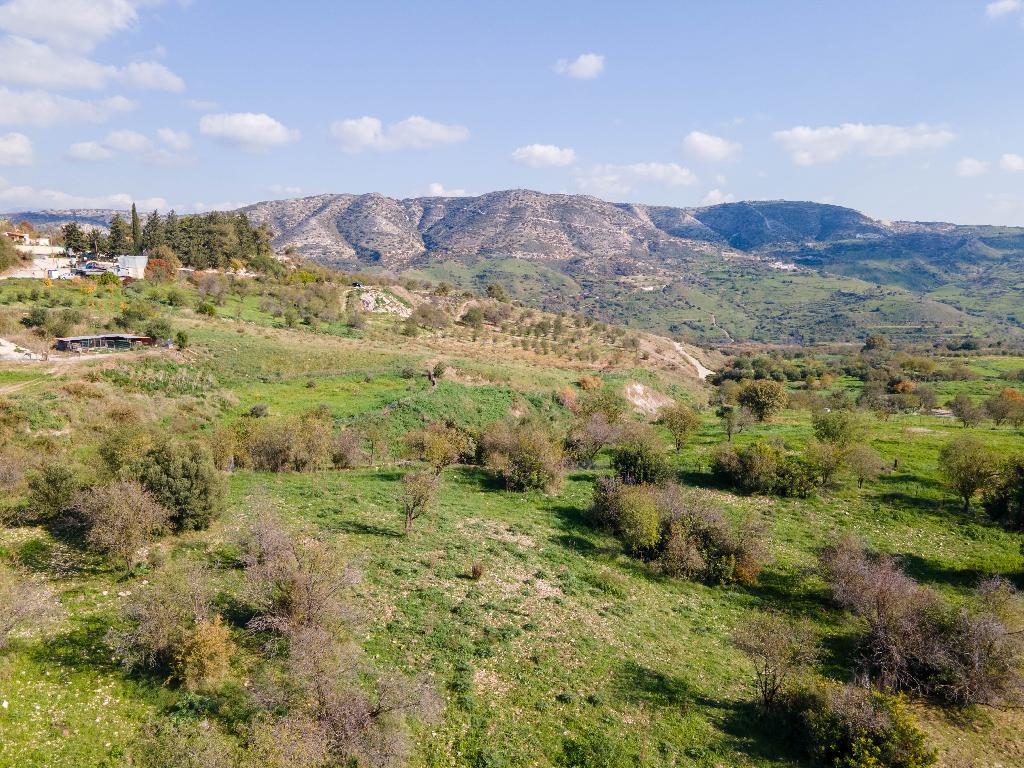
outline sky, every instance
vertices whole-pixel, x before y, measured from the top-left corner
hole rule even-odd
[[[1024,225],[1024,0],[690,1],[521,0],[511,3],[460,0],[347,2],[343,0],[0,0],[0,210],[126,206],[197,211],[328,192],[376,192],[397,197],[475,194],[510,188],[589,194],[613,201],[688,206],[751,199],[811,200],[851,206],[877,218]]]

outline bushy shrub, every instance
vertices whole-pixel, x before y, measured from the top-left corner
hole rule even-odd
[[[234,749],[231,741],[215,724],[209,723],[202,724],[181,720],[166,720],[147,726],[132,748],[133,764],[141,768],[234,768]]]
[[[618,428],[610,423],[604,413],[598,412],[587,416],[581,416],[574,420],[567,433],[564,445],[566,456],[572,460],[575,464],[583,468],[591,468],[597,455],[601,449],[613,442],[618,432]]]
[[[1024,638],[1008,626],[1014,612],[1019,610],[1018,598],[1010,583],[998,578],[982,584],[972,601],[959,606],[950,605],[931,589],[923,587],[903,572],[891,557],[872,554],[854,539],[846,538],[823,551],[822,571],[836,601],[859,617],[865,627],[860,641],[862,670],[882,688],[910,691],[934,696],[954,704],[1018,704],[1024,695]]]
[[[753,615],[741,626],[734,636],[735,644],[750,657],[755,667],[755,683],[761,706],[767,712],[774,710],[779,700],[792,680],[806,671],[817,657],[817,648],[812,629],[807,621],[795,622],[776,612],[764,612]]]
[[[542,423],[527,421],[508,421],[495,424],[487,429],[482,440],[483,455],[486,465],[504,484],[507,489],[516,491],[535,490],[550,490],[560,481],[562,470],[562,456],[561,447],[552,436],[548,427]]]
[[[620,537],[628,552],[638,556],[655,555],[661,540],[661,513],[649,488],[642,486],[624,486],[618,498],[617,528]]]
[[[452,423],[433,422],[421,429],[411,431],[401,438],[407,454],[429,464],[436,472],[440,472],[444,467],[461,462],[468,463],[474,459],[477,447],[474,437],[465,430]]]
[[[130,567],[137,552],[165,530],[170,514],[140,483],[130,480],[116,480],[106,484],[97,486],[83,494],[80,506],[87,526],[86,539],[89,546],[120,562],[126,567]]]
[[[269,630],[288,635],[306,628],[321,628],[333,626],[343,615],[342,597],[345,591],[356,579],[356,574],[345,566],[333,549],[321,541],[297,536],[284,528],[272,514],[263,511],[247,530],[243,543],[246,595],[257,616],[250,623],[251,628]]]
[[[0,651],[5,649],[12,635],[17,631],[29,626],[37,628],[56,613],[56,596],[47,584],[34,580],[0,562]]]
[[[226,677],[235,648],[228,627],[223,624],[219,615],[215,615],[212,620],[201,619],[190,631],[186,632],[175,652],[175,666],[184,685],[188,690],[196,690],[216,683]]]
[[[972,498],[994,480],[998,473],[999,465],[999,456],[995,449],[983,440],[971,435],[965,435],[953,439],[941,448],[939,456],[939,468],[948,486],[963,501],[963,512],[969,512]]]
[[[197,441],[179,442],[167,440],[151,448],[133,467],[133,473],[160,504],[171,512],[170,523],[178,530],[193,530],[206,528],[221,512],[225,504],[226,486],[224,479],[216,468],[209,447]]]
[[[680,450],[687,441],[692,433],[699,429],[701,422],[700,415],[684,403],[677,402],[663,408],[659,412],[659,422],[665,426],[671,434],[676,451]]]
[[[712,456],[711,472],[717,481],[745,493],[776,494],[784,496],[804,497],[813,493],[815,486],[814,479],[809,468],[794,458],[787,456],[782,449],[769,443],[757,442],[741,448],[728,444],[719,446]]]
[[[437,473],[422,471],[412,471],[403,476],[402,509],[404,513],[406,534],[411,533],[414,520],[426,514],[434,503],[440,487],[440,477]]]
[[[630,484],[655,483],[659,482],[668,476],[670,470],[664,445],[650,426],[645,424],[634,424],[621,431],[611,451],[612,468],[625,483]]]
[[[823,682],[793,693],[787,698],[786,706],[793,719],[795,734],[804,752],[817,764],[839,768],[925,768],[935,763],[936,753],[926,745],[925,737],[901,699],[856,686]]]
[[[168,670],[181,678],[185,671],[178,665],[182,649],[200,623],[211,621],[213,617],[211,577],[208,571],[194,563],[176,562],[163,566],[152,574],[146,587],[135,591],[124,606],[122,625],[111,629],[107,637],[116,658],[129,668],[147,668],[157,670]]]
[[[364,461],[363,436],[353,429],[343,429],[334,435],[331,452],[333,467],[340,469],[349,469],[359,466]]]
[[[985,492],[982,501],[986,513],[999,522],[1012,530],[1024,530],[1024,456],[1018,455],[1007,460],[1002,466],[995,482]]]
[[[788,401],[785,387],[777,382],[769,379],[745,381],[737,394],[737,403],[748,410],[759,421],[765,421],[783,409]]]
[[[29,491],[25,513],[25,521],[38,524],[46,524],[58,522],[66,516],[75,512],[81,485],[74,471],[63,463],[51,463],[43,466],[40,470],[30,473],[28,482]]]

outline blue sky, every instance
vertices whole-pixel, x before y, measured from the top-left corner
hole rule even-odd
[[[0,0],[0,210],[138,204],[187,211],[324,192],[379,192],[394,196],[475,193],[514,187],[591,194],[611,200],[681,205],[763,198],[820,200],[855,207],[877,217],[1024,225],[1024,0],[857,2],[530,2],[307,2],[196,0]]]

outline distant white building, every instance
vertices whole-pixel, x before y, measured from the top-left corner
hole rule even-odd
[[[116,272],[117,276],[123,278],[127,277],[140,280],[144,279],[146,267],[148,263],[148,257],[145,255],[122,255],[117,257],[117,267]]]

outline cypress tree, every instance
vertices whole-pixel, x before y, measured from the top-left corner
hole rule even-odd
[[[140,253],[142,249],[142,239],[141,226],[135,203],[133,201],[131,208],[131,226],[132,250],[136,253]]]

